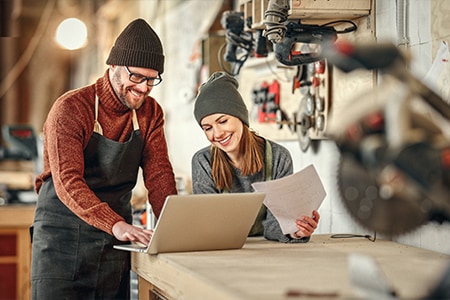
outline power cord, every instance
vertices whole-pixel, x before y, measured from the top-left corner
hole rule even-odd
[[[335,234],[331,235],[331,238],[355,238],[360,237],[367,238],[369,241],[374,242],[376,241],[376,231],[374,231],[374,233],[373,237],[370,235],[366,235],[348,234]]]
[[[244,31],[242,35],[238,35],[230,31],[226,33],[226,42],[219,49],[218,54],[218,58],[219,64],[222,70],[233,76],[235,76],[239,74],[241,68],[250,55],[252,48],[254,40],[251,32],[245,32]],[[224,64],[223,59],[227,44],[228,45],[232,45],[236,47],[235,50],[240,50],[240,58],[237,57],[236,53],[232,53],[235,57],[234,61],[229,62],[231,66],[232,70],[227,70]]]

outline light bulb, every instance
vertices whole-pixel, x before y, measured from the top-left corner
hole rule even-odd
[[[80,20],[76,18],[68,18],[61,22],[56,31],[56,40],[59,45],[64,48],[71,50],[75,50],[84,47],[87,43],[87,28],[85,24]]]

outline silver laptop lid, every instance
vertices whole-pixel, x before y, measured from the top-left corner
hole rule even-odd
[[[243,246],[265,197],[265,193],[225,193],[219,194],[171,195],[167,198],[148,248],[148,253],[153,254],[165,252],[175,252],[230,249],[237,249]]]

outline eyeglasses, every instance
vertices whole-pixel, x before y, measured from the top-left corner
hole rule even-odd
[[[161,83],[163,81],[159,73],[158,76],[159,77],[147,77],[137,73],[131,73],[127,66],[124,66],[125,69],[129,75],[129,79],[131,82],[139,84],[145,81],[147,81],[147,86],[155,86]]]

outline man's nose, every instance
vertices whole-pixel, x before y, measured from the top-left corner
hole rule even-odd
[[[148,86],[147,84],[147,80],[143,80],[145,81],[140,82],[142,83],[136,84],[139,88],[141,92],[147,92],[151,90],[152,86]]]

